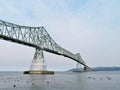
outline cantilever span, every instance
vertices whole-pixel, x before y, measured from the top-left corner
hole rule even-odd
[[[0,20],[0,38],[6,40],[21,44],[22,44],[36,48],[36,53],[40,50],[42,50],[39,53],[44,50],[45,51],[60,55],[67,57],[76,61],[80,63],[85,66],[86,66],[85,62],[82,59],[79,53],[75,54],[74,54],[58,45],[50,36],[46,30],[43,26],[39,27],[35,27],[25,26],[15,24]],[[36,56],[35,54],[34,58],[35,60]]]

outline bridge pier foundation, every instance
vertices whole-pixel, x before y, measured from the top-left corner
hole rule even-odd
[[[92,71],[92,68],[88,67],[89,66],[84,66],[84,71]]]
[[[43,50],[37,49],[36,49],[32,62],[30,67],[30,71],[26,71],[23,73],[28,74],[54,74],[54,72],[52,71],[47,71],[47,67],[45,63],[43,52]]]

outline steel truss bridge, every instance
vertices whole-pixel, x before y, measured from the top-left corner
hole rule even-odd
[[[43,51],[45,51],[59,55],[61,55],[69,58],[85,66],[86,67],[88,67],[84,61],[82,59],[79,53],[75,54],[74,54],[58,45],[50,36],[46,30],[43,26],[39,27],[35,27],[25,26],[15,24],[0,20],[0,39],[2,39],[13,42],[25,45],[32,47],[34,47],[36,49],[35,54],[33,58],[32,63],[30,69],[33,70],[46,70],[46,66],[44,58]]]

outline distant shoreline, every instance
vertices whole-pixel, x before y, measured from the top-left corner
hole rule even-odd
[[[92,68],[93,70],[94,71],[120,71],[120,67],[96,67]]]
[[[120,71],[120,67],[92,67],[92,70],[95,71]],[[83,69],[81,68],[74,68],[67,71],[71,71],[75,72],[78,71],[76,72],[83,71]]]

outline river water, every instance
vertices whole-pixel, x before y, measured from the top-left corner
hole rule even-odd
[[[34,75],[24,74],[21,72],[0,72],[0,90],[120,90],[120,71],[100,71],[96,72],[57,72],[53,75]]]

